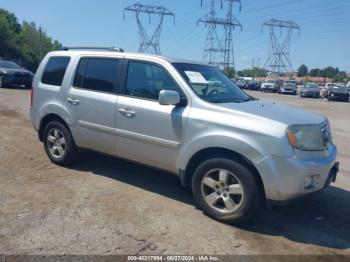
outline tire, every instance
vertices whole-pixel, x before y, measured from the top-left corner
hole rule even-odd
[[[0,75],[0,88],[3,88],[4,87],[3,82],[3,77],[4,76]]]
[[[68,166],[73,164],[76,160],[78,156],[78,150],[74,142],[71,134],[67,127],[63,124],[56,121],[52,121],[47,124],[44,130],[43,140],[44,146],[46,153],[52,162],[58,165],[63,166]],[[65,141],[63,143],[62,137]]]
[[[197,207],[210,217],[225,223],[235,223],[237,224],[246,222],[255,215],[262,205],[262,199],[258,186],[257,181],[253,173],[243,165],[237,162],[223,158],[208,159],[198,166],[192,178],[192,190]],[[226,177],[226,184],[220,185],[221,182],[220,177],[221,171],[223,175],[222,178]],[[209,199],[214,200],[213,205],[208,204]],[[226,192],[230,192],[232,190],[232,194]]]

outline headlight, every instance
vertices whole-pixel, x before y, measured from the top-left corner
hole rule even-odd
[[[288,127],[287,132],[288,139],[291,145],[295,148],[306,151],[321,151],[325,149],[325,140],[320,127],[319,125],[296,125]]]

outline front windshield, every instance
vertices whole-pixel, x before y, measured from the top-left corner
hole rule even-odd
[[[19,66],[15,63],[8,61],[0,61],[0,68],[13,69],[20,69],[20,66]]]
[[[174,63],[173,65],[187,82],[196,94],[202,99],[208,102],[214,103],[245,102],[253,99],[245,93],[232,81],[228,78],[218,69],[214,67],[210,66],[196,64],[180,63]]]
[[[318,85],[312,84],[307,84],[306,83],[305,88],[309,88],[314,89],[318,88]]]

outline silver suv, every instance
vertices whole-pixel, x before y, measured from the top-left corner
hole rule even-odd
[[[80,149],[89,149],[162,169],[178,175],[183,186],[191,186],[197,206],[211,217],[228,222],[242,222],[253,216],[266,201],[284,202],[327,187],[336,177],[339,165],[336,161],[337,149],[332,142],[331,131],[328,120],[323,116],[303,110],[253,98],[241,90],[217,68],[197,63],[144,54],[125,53],[118,49],[95,50],[67,48],[61,51],[51,52],[43,60],[34,77],[31,106],[31,120],[50,160],[59,165],[71,165],[76,159]]]

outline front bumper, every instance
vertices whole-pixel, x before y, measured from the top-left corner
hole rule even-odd
[[[288,90],[282,89],[281,88],[280,93],[285,94],[296,94],[296,90]]]
[[[277,90],[277,88],[275,87],[269,86],[265,86],[260,88],[262,89],[260,90],[267,92],[276,92]]]
[[[291,157],[274,156],[274,155],[269,156],[260,161],[255,165],[261,176],[265,190],[265,195],[267,200],[282,202],[288,201],[322,189],[326,187],[335,180],[339,167],[339,163],[336,162],[337,150],[335,146],[331,144],[327,151],[327,155],[319,158],[307,159],[299,159]]]
[[[320,95],[320,93],[314,92],[302,91],[304,92],[302,92],[299,94],[305,97],[319,97]]]
[[[12,86],[29,85],[31,84],[33,79],[31,76],[27,75],[25,75],[21,76],[4,74],[2,80],[4,85]]]
[[[335,100],[339,100],[348,101],[349,99],[349,94],[343,93],[332,93],[328,96],[332,99]]]

